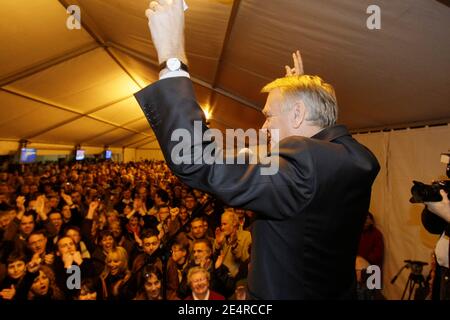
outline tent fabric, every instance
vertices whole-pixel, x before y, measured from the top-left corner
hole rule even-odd
[[[331,0],[278,0],[188,0],[189,9],[186,13],[186,47],[193,81],[202,107],[212,111],[211,125],[221,129],[259,127],[263,121],[260,111],[264,105],[265,96],[259,92],[263,85],[284,73],[283,65],[291,63],[290,53],[298,48],[302,51],[306,73],[320,75],[335,86],[340,108],[340,122],[349,126],[354,132],[422,124],[446,123],[450,118],[449,98],[450,76],[450,42],[447,37],[450,26],[450,9],[439,1],[421,0],[395,1],[376,1],[381,10],[381,30],[370,30],[366,27],[367,9],[373,1]],[[81,7],[82,30],[69,30],[66,26],[68,0],[11,1],[2,2],[0,66],[0,105],[3,110],[12,105],[21,119],[15,118],[18,130],[3,130],[0,138],[47,142],[58,136],[58,143],[102,144],[123,147],[153,135],[148,125],[141,125],[145,118],[131,95],[158,78],[156,55],[144,13],[149,0],[87,0],[69,1]],[[31,104],[36,112],[28,113]],[[94,130],[88,135],[85,130]],[[46,121],[35,121],[41,117]]]
[[[186,45],[191,75],[198,100],[203,108],[211,113],[210,126],[219,129],[260,127],[264,120],[260,111],[265,104],[265,96],[259,92],[266,83],[284,74],[284,65],[291,63],[291,51],[301,49],[306,73],[319,75],[335,86],[340,110],[339,122],[345,124],[354,132],[373,131],[355,136],[376,154],[382,168],[374,186],[371,209],[385,237],[384,293],[388,298],[399,299],[407,276],[405,271],[392,286],[389,281],[407,259],[428,261],[436,239],[422,228],[419,217],[422,206],[408,203],[412,179],[428,182],[442,175],[444,169],[438,158],[440,153],[448,150],[449,126],[372,133],[377,130],[448,123],[450,119],[450,40],[450,8],[440,1],[429,0],[375,1],[381,10],[381,30],[369,30],[366,26],[368,6],[374,4],[372,0],[187,0],[190,9],[186,13]],[[124,160],[136,160],[152,157],[161,158],[159,146],[149,125],[133,96],[135,92],[158,79],[158,64],[144,12],[149,0],[70,0],[81,8],[82,30],[69,30],[66,26],[68,0],[5,0],[0,7],[0,141],[0,153],[17,148],[19,139],[29,140],[30,144],[51,154],[54,143],[62,144],[68,153],[77,143],[99,152],[107,145],[122,151]]]
[[[388,299],[400,299],[408,277],[411,270],[404,270],[394,284],[389,283],[404,264],[404,260],[416,260],[430,263],[435,244],[439,236],[429,234],[421,224],[421,213],[424,207],[422,204],[412,204],[408,201],[411,197],[410,191],[414,180],[429,184],[434,180],[446,179],[445,171],[446,165],[440,162],[440,154],[449,151],[450,131],[450,125],[444,126],[354,135],[356,139],[371,149],[376,156],[381,166],[381,170],[374,183],[370,209],[375,217],[376,224],[383,234],[385,243],[385,257],[383,269],[383,292]],[[423,275],[427,277],[429,270],[429,265],[424,267]]]
[[[21,80],[15,82],[5,87],[8,90],[36,98],[46,102],[61,106],[84,113],[89,113],[99,107],[121,99],[130,97],[130,93],[139,90],[139,88],[104,51],[104,49],[97,49],[79,57],[75,58]]]
[[[51,60],[75,50],[91,45],[96,44],[93,38],[84,30],[74,33],[68,30],[65,26],[67,16],[64,9],[58,1],[50,1],[46,0],[30,1],[23,0],[13,1],[2,1],[1,9],[2,17],[0,24],[0,31],[2,46],[0,53],[1,68],[0,71],[0,79],[4,79],[17,73]]]

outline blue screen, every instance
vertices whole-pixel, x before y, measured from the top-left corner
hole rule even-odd
[[[20,162],[25,163],[31,163],[35,161],[36,159],[36,149],[24,148],[22,148],[21,151],[20,158]]]
[[[85,157],[85,150],[76,150],[76,160],[83,160]]]
[[[112,151],[110,150],[106,150],[105,153],[105,159],[111,159],[112,155]]]

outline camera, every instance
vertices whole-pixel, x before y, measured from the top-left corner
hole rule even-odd
[[[406,263],[407,268],[409,268],[411,269],[411,273],[415,275],[419,275],[422,274],[423,266],[428,265],[428,263],[420,261],[406,260],[403,261]]]
[[[413,181],[414,185],[411,190],[412,196],[410,202],[413,203],[434,202],[438,202],[442,200],[442,197],[439,190],[444,190],[448,194],[450,190],[450,180],[444,180],[442,181],[433,182],[431,185],[427,185],[421,182]]]
[[[439,190],[444,190],[449,196],[450,190],[450,180],[442,180],[434,182],[430,185],[417,181],[413,181],[413,186],[411,189],[412,198],[410,200],[411,203],[436,202],[441,201],[442,197]],[[450,153],[441,154],[441,162],[446,163],[447,165],[446,170],[446,174],[449,179],[450,177]]]

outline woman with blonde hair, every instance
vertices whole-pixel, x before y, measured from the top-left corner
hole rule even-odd
[[[106,257],[106,264],[104,269],[100,277],[102,285],[103,294],[104,300],[118,300],[124,297],[124,287],[127,283],[131,277],[131,273],[128,268],[128,256],[126,250],[122,247],[119,246],[109,251]]]

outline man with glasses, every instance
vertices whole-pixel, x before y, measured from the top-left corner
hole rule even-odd
[[[46,235],[43,230],[38,230],[32,232],[27,239],[28,248],[29,248],[33,256],[37,254],[39,255],[46,265],[52,265],[54,261],[54,253],[47,253],[47,244],[48,240]]]

